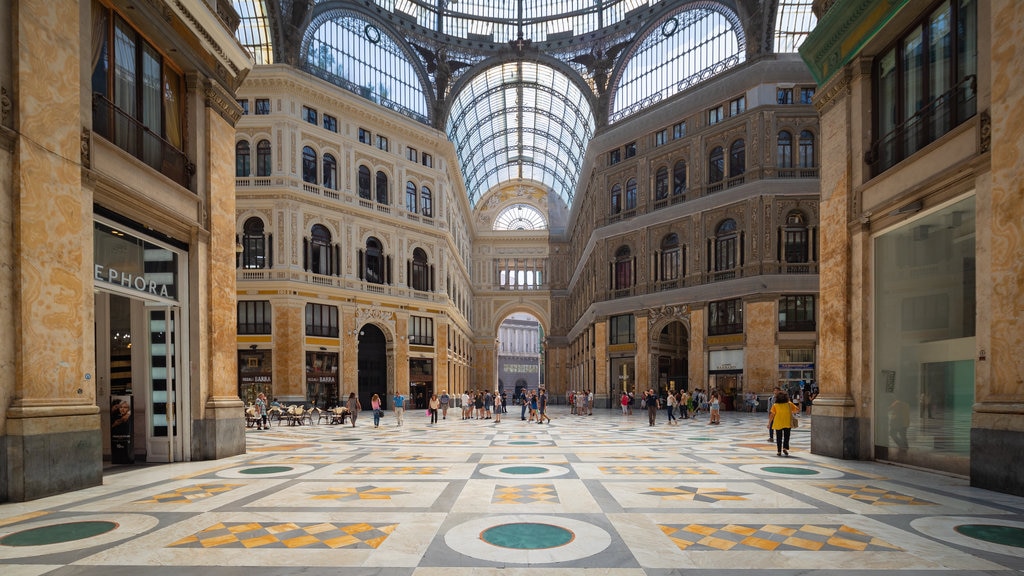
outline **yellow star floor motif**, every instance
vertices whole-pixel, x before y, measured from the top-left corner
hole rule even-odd
[[[515,504],[538,503],[559,503],[559,499],[553,484],[532,484],[528,485],[507,486],[497,485],[491,503]]]
[[[311,493],[312,498],[318,500],[331,500],[335,501],[354,500],[390,500],[393,495],[407,494],[411,493],[398,488],[380,487],[369,485],[368,486],[336,488],[332,488],[326,491],[319,491]]]
[[[686,525],[659,525],[660,529],[682,550],[750,551],[754,550],[769,551],[898,551],[902,549],[876,537],[845,525],[813,525],[809,524],[795,525],[742,525],[736,524],[708,525],[690,524]]]
[[[308,548],[335,549],[341,548],[376,549],[395,531],[397,524],[376,526],[365,523],[341,525],[328,522],[318,523],[282,523],[266,524],[253,522],[249,523],[219,523],[173,543],[169,547],[214,548],[280,548],[289,549]]]
[[[716,487],[690,487],[681,485],[674,487],[652,487],[650,492],[644,492],[641,494],[650,495],[661,495],[663,500],[695,501],[700,502],[735,501],[743,501],[748,500],[748,494],[736,492],[731,492],[724,488]]]
[[[853,499],[875,506],[908,505],[937,505],[932,502],[918,499],[912,496],[899,493],[866,484],[852,484],[848,485],[838,484],[819,484],[818,486],[826,489],[830,492],[847,496]]]
[[[238,487],[243,486],[243,484],[237,484],[218,483],[214,484],[197,484],[181,487],[169,492],[153,495],[152,497],[135,501],[138,503],[144,503],[149,504],[154,503],[158,504],[190,502],[210,497],[217,494],[227,492]]]

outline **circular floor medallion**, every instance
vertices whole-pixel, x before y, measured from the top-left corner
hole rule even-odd
[[[505,464],[488,466],[480,469],[480,473],[490,477],[501,478],[514,478],[518,479],[529,478],[533,479],[546,478],[553,478],[563,476],[569,474],[569,469],[565,467],[552,465],[509,465]]]
[[[574,561],[600,553],[611,545],[611,536],[604,529],[589,523],[570,518],[541,515],[518,514],[514,515],[481,517],[458,525],[447,531],[444,537],[447,546],[459,553],[481,560],[508,564],[535,565],[550,564]]]
[[[289,472],[294,469],[290,466],[263,466],[259,467],[245,468],[238,471],[242,474],[256,475],[279,474],[285,472]]]
[[[795,475],[800,476],[817,475],[821,473],[814,469],[801,467],[779,466],[766,466],[761,469],[765,472],[776,474]]]
[[[800,460],[796,460],[793,464],[747,464],[739,467],[741,471],[751,474],[764,477],[783,478],[791,479],[812,477],[817,480],[822,479],[835,479],[844,477],[843,472],[825,467],[802,464]],[[786,459],[772,456],[771,461],[779,462]]]
[[[524,550],[532,550],[554,548],[566,545],[574,539],[574,534],[569,530],[559,526],[532,522],[496,525],[483,531],[479,537],[483,541],[496,546]]]
[[[1024,528],[989,524],[964,524],[955,526],[954,530],[958,533],[974,539],[980,540],[1000,545],[1024,548]]]
[[[286,477],[290,477],[307,473],[313,470],[314,466],[303,464],[285,464],[263,463],[261,462],[227,469],[218,472],[217,476],[224,478],[233,478],[238,479],[242,478],[255,479]]]
[[[99,546],[109,547],[122,540],[135,537],[156,527],[158,520],[152,516],[140,514],[110,513],[79,516],[70,519],[49,518],[27,523],[16,523],[0,527],[0,560],[42,556],[52,554],[64,553]]]
[[[0,539],[0,546],[36,546],[62,543],[89,538],[114,530],[117,526],[116,522],[94,520],[96,521],[69,522],[34,528],[10,534]]]
[[[917,518],[911,522],[911,527],[929,536],[964,547],[1016,557],[1021,557],[1024,546],[1024,522],[999,518],[941,516]]]

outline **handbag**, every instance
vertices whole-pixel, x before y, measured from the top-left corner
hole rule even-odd
[[[798,428],[799,426],[799,419],[798,417],[795,413],[791,413],[791,427],[794,428]]]

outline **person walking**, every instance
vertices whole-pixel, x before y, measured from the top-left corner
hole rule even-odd
[[[711,394],[709,404],[709,410],[710,416],[709,423],[717,425],[720,424],[720,416],[721,398],[718,390],[714,390]]]
[[[371,408],[373,412],[374,426],[375,428],[379,428],[380,419],[382,414],[381,409],[381,401],[378,394],[375,393],[371,398]]]
[[[440,400],[436,394],[431,394],[429,401],[428,399],[427,411],[430,419],[429,422],[431,424],[436,424],[438,420],[438,413],[440,409]]]
[[[678,421],[675,416],[674,412],[677,405],[677,399],[676,395],[670,392],[667,396],[666,403],[667,425],[678,425]]]
[[[346,406],[348,410],[351,423],[353,428],[356,427],[356,423],[357,417],[362,408],[360,403],[354,392],[351,392],[346,402]]]
[[[441,396],[439,397],[442,419],[445,420],[449,407],[451,400],[451,398],[448,393],[447,390],[443,390]]]
[[[775,434],[778,456],[789,456],[789,444],[793,422],[793,415],[797,413],[798,409],[796,405],[791,402],[788,395],[784,392],[780,391],[776,395],[772,406],[769,413],[769,429],[774,430]]]
[[[549,424],[551,419],[546,413],[548,402],[548,397],[545,391],[541,389],[539,397],[539,409],[537,421],[538,424],[544,424],[545,418]]]
[[[771,443],[775,442],[774,435],[774,431],[771,426],[771,416],[769,413],[769,437],[768,441]],[[774,386],[772,397],[770,402],[774,405],[774,399],[782,390],[779,386]]]
[[[650,389],[645,395],[645,404],[648,411],[649,421],[649,426],[655,426],[656,417],[656,413],[659,408],[659,400],[653,389]]]
[[[504,400],[501,394],[494,394],[494,423],[500,423],[504,405]]]
[[[396,426],[402,427],[404,423],[404,396],[396,391],[393,400],[393,409],[396,420]]]

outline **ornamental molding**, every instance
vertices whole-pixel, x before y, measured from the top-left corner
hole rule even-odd
[[[830,83],[826,84],[825,88],[814,100],[814,106],[819,115],[822,115],[829,110],[842,98],[851,94],[851,88],[852,74],[847,70],[839,76],[833,79]]]
[[[228,122],[230,126],[235,127],[242,114],[242,109],[234,97],[223,88],[220,84],[207,81],[203,86],[203,94],[206,106],[211,109]]]
[[[653,326],[662,321],[675,321],[688,322],[690,313],[688,305],[667,305],[656,308],[652,308],[648,310],[649,325]]]
[[[371,308],[360,306],[355,312],[356,330],[368,323],[383,325],[389,328],[392,334],[396,334],[394,312],[385,310],[375,307]]]

